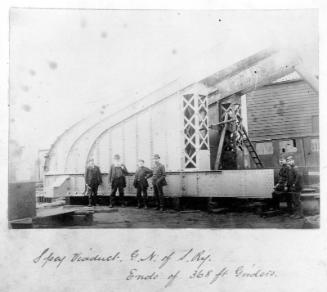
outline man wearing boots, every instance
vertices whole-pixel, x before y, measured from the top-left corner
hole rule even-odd
[[[123,207],[125,207],[124,194],[124,189],[126,186],[126,180],[125,175],[129,174],[125,165],[121,163],[120,158],[120,157],[117,153],[115,156],[114,154],[114,159],[113,163],[110,168],[109,175],[109,182],[111,185],[112,190],[110,196],[110,203],[109,207],[111,208],[114,206],[115,200],[115,195],[118,189],[121,205]]]
[[[153,158],[154,159],[154,163],[152,181],[153,186],[154,190],[154,195],[157,201],[157,208],[155,209],[162,211],[164,210],[164,201],[163,186],[167,185],[167,183],[165,177],[165,169],[164,165],[160,163],[160,156],[156,153]]]
[[[86,169],[85,176],[85,182],[89,199],[89,203],[88,206],[93,206],[97,205],[97,194],[98,186],[103,183],[102,182],[102,178],[101,173],[99,167],[94,164],[94,159],[90,159],[88,162],[88,165]]]
[[[287,203],[288,211],[291,211],[291,200],[290,196],[287,191],[288,191],[288,183],[290,167],[288,165],[285,157],[282,156],[279,161],[281,168],[279,171],[277,183],[274,187],[274,190],[272,194],[272,202],[273,206],[272,206],[274,210],[279,210],[280,208],[280,200],[285,199]]]
[[[148,168],[144,166],[144,160],[140,159],[138,162],[138,167],[135,174],[134,185],[134,186],[137,190],[137,196],[138,208],[141,208],[142,204],[142,198],[143,202],[144,209],[147,209],[147,193],[148,183],[147,179],[151,177],[153,175],[152,171]],[[143,198],[142,197],[142,192],[143,194]]]
[[[298,219],[303,218],[303,211],[301,202],[300,198],[301,196],[301,192],[303,188],[302,177],[297,168],[295,165],[295,162],[293,156],[289,156],[288,158],[287,156],[287,163],[290,167],[288,183],[288,190],[290,195],[294,210],[294,214],[290,216],[292,217],[290,218]]]

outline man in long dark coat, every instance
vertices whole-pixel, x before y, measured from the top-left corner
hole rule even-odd
[[[157,210],[163,211],[165,207],[164,204],[164,199],[163,186],[167,185],[166,179],[165,178],[166,174],[165,173],[165,169],[164,165],[160,163],[160,156],[157,154],[153,155],[154,163],[152,181],[154,191],[154,195],[157,201]]]
[[[289,156],[288,158],[287,156],[287,163],[290,167],[288,183],[288,189],[290,196],[291,194],[292,205],[294,213],[291,217],[297,219],[303,218],[303,210],[301,200],[301,194],[303,187],[302,175],[300,173],[298,169],[295,165],[295,162],[293,156]]]
[[[134,186],[137,190],[137,194],[138,208],[141,208],[142,204],[142,200],[143,202],[144,208],[147,209],[147,189],[149,185],[147,179],[151,177],[153,174],[152,170],[144,166],[144,160],[140,159],[138,162],[138,167],[135,174],[134,182]],[[143,199],[142,196],[142,192],[143,194]]]
[[[94,164],[94,159],[91,159],[88,161],[88,165],[86,169],[85,176],[85,182],[88,194],[89,200],[89,206],[93,205],[97,205],[97,194],[98,186],[102,184],[102,178],[100,170],[100,168]]]
[[[109,182],[111,185],[112,190],[110,196],[110,203],[109,207],[111,208],[114,206],[115,200],[115,195],[118,189],[121,205],[123,207],[125,207],[124,194],[124,189],[126,186],[126,180],[125,176],[129,174],[125,165],[121,163],[120,159],[120,155],[116,154],[115,156],[114,154],[114,159],[113,163],[110,168],[109,175]]]
[[[280,202],[282,199],[286,199],[287,204],[288,208],[288,211],[291,211],[291,198],[288,192],[288,184],[290,167],[287,165],[286,158],[282,155],[279,161],[281,167],[278,174],[277,184],[274,186],[274,190],[272,194],[272,198],[273,208],[275,210],[279,210],[280,208]]]

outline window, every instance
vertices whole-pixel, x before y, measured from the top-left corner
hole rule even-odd
[[[279,149],[280,154],[287,153],[293,153],[297,152],[296,144],[296,140],[295,139],[291,139],[289,140],[284,140],[279,142]]]
[[[258,155],[269,155],[273,154],[273,146],[272,142],[260,142],[256,143],[256,151]]]
[[[314,152],[319,152],[319,138],[315,138],[311,139],[311,151]]]

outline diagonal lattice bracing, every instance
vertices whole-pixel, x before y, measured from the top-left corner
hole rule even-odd
[[[186,94],[188,95],[183,95],[183,99],[182,104],[183,104],[184,126],[184,167],[188,169],[197,169],[199,165],[199,159],[198,154],[200,150],[207,150],[207,152],[209,148],[208,127],[208,108],[207,97],[203,95],[191,94]]]

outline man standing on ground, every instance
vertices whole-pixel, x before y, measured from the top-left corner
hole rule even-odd
[[[288,189],[288,183],[290,167],[287,164],[286,158],[282,156],[281,155],[279,162],[279,163],[281,167],[279,171],[277,183],[274,187],[274,190],[272,194],[272,202],[273,206],[272,206],[274,210],[279,210],[280,208],[280,202],[282,198],[285,198],[287,203],[288,211],[292,212],[291,211],[292,207],[291,206],[291,199],[289,194],[287,193]]]
[[[138,208],[141,208],[142,204],[142,192],[143,194],[143,201],[144,209],[147,209],[147,193],[148,183],[147,179],[151,177],[153,175],[152,171],[148,168],[144,166],[144,160],[140,159],[139,158],[138,165],[138,169],[136,170],[134,182],[134,186],[137,190],[137,194]]]
[[[303,211],[301,201],[301,192],[303,188],[302,177],[297,168],[295,165],[295,162],[293,156],[289,156],[288,158],[287,156],[287,163],[290,167],[288,185],[288,190],[291,196],[292,203],[294,207],[294,213],[291,217],[295,219],[298,219],[303,218]]]
[[[85,182],[88,194],[89,199],[89,203],[88,206],[95,205],[93,206],[97,205],[97,194],[98,186],[103,183],[102,182],[102,178],[101,173],[99,167],[94,164],[94,159],[91,159],[88,161],[88,165],[86,169],[85,176]]]
[[[154,194],[157,201],[157,210],[163,211],[165,206],[164,205],[164,201],[163,186],[167,185],[167,183],[165,177],[165,169],[164,165],[160,163],[160,156],[156,153],[153,158],[154,160],[153,174],[152,181],[153,186],[154,190]]]
[[[116,154],[115,156],[114,154],[114,159],[113,163],[110,168],[109,175],[109,183],[111,183],[111,186],[112,190],[110,196],[110,203],[109,207],[111,208],[114,206],[115,196],[118,188],[121,205],[123,207],[125,207],[124,194],[124,189],[126,186],[126,180],[125,175],[129,174],[125,165],[121,163],[120,159],[120,155]]]

